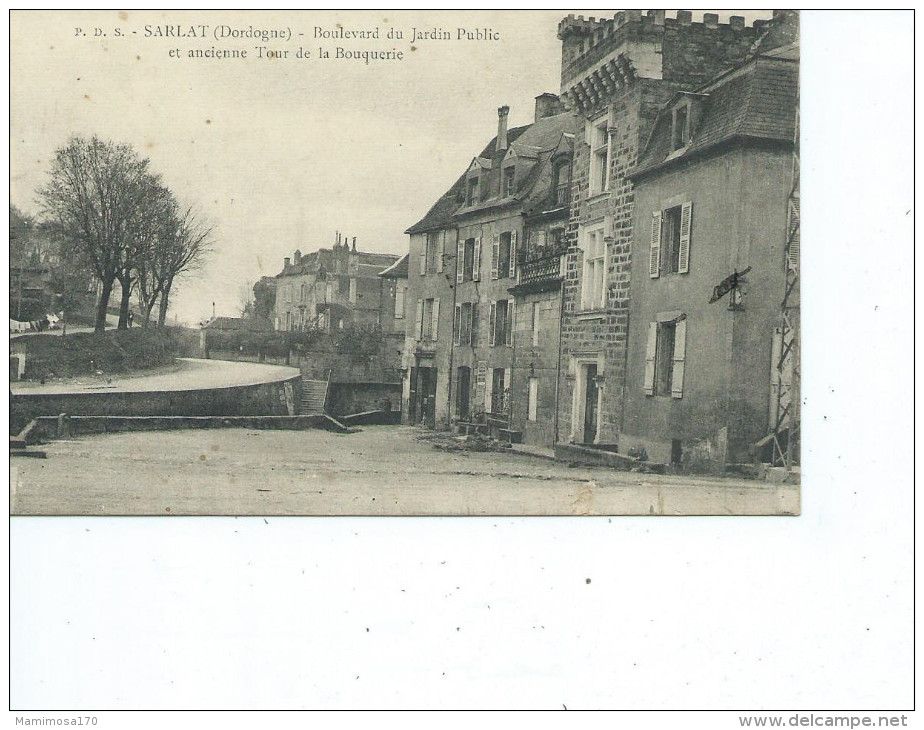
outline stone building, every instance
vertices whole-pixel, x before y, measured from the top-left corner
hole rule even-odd
[[[410,421],[446,426],[453,421],[490,420],[509,432],[511,425],[536,421],[540,389],[529,380],[542,380],[542,413],[549,433],[553,422],[558,319],[554,302],[560,270],[553,271],[539,288],[516,289],[521,273],[518,264],[527,254],[531,262],[548,257],[567,219],[567,205],[556,198],[567,194],[575,116],[564,112],[555,94],[537,96],[533,124],[508,128],[509,107],[498,109],[497,134],[471,162],[467,170],[419,222],[410,228],[409,296],[416,304],[416,318],[408,323],[406,392]],[[540,345],[532,345],[532,331],[523,333],[529,339],[530,355],[521,365],[528,375],[515,374],[518,323],[516,298],[520,297],[531,315],[533,302],[538,304],[536,324],[549,328]],[[528,244],[531,224],[536,229],[531,248]]]
[[[789,223],[788,200],[793,184],[793,148],[798,99],[798,50],[794,44],[759,54],[707,84],[676,92],[659,114],[635,169],[629,173],[635,205],[628,308],[629,322],[626,385],[619,441],[620,451],[643,448],[652,460],[696,467],[719,467],[727,461],[749,461],[748,448],[773,429],[774,363],[779,354],[780,305],[787,282],[787,268],[798,267],[798,249],[785,250]]]
[[[357,251],[355,236],[350,247],[346,238],[337,232],[334,246],[303,255],[297,249],[292,258],[285,257],[282,271],[276,277],[276,292],[274,312],[274,329],[285,331],[303,331],[311,329],[334,332],[350,324],[380,325],[383,319],[382,312],[386,305],[392,311],[393,304],[387,303],[380,273],[399,259],[397,255]]]
[[[667,18],[663,10],[627,10],[608,20],[570,16],[562,20],[557,31],[562,44],[561,90],[564,101],[581,119],[575,144],[570,219],[566,235],[567,251],[564,277],[559,394],[559,441],[615,445],[623,428],[629,330],[635,195],[630,173],[635,167],[662,108],[679,92],[698,88],[719,74],[743,62],[774,25],[791,26],[793,17],[784,12],[771,21],[758,21],[749,27],[741,16],[732,16],[727,23],[719,23],[717,14],[705,13],[702,22],[693,22],[691,13],[679,10],[676,18]],[[695,127],[697,109],[680,110]]]

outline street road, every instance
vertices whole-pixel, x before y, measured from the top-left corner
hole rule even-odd
[[[231,429],[97,435],[46,444],[47,459],[12,459],[11,511],[16,514],[136,515],[351,515],[736,514],[798,514],[799,486],[733,479],[667,476],[622,472],[600,467],[576,468],[532,456],[504,453],[446,452],[417,437],[425,432],[410,426],[377,426],[348,435],[320,431],[258,431]]]

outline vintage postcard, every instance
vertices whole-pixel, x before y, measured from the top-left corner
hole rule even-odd
[[[11,12],[10,389],[11,514],[20,515],[794,515],[800,514],[800,235],[799,18],[797,11],[624,11],[594,16],[558,11],[15,11]]]

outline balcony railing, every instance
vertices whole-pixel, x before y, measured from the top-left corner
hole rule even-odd
[[[526,261],[520,265],[519,284],[525,284],[546,281],[550,281],[561,278],[561,257],[557,255]]]

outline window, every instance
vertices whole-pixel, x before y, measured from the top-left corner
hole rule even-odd
[[[302,284],[300,288],[300,300],[304,302],[305,301],[307,300],[307,290],[308,288],[306,284]]]
[[[506,168],[503,173],[501,197],[507,197],[514,194],[515,167],[511,166]]]
[[[416,330],[418,335],[417,339],[422,340],[436,340],[438,335],[439,310],[440,300],[437,298],[429,299],[418,299],[417,306]]]
[[[357,300],[357,282],[356,278],[350,278],[349,283],[349,301],[354,304]]]
[[[553,202],[555,206],[564,206],[569,204],[570,200],[570,164],[567,162],[560,162],[553,168],[552,187]]]
[[[454,325],[454,344],[466,346],[470,346],[475,344],[475,319],[476,303],[467,302],[456,306],[455,310]]]
[[[674,110],[673,114],[672,135],[672,143],[671,150],[675,151],[684,147],[689,140],[689,110],[688,106],[683,106]]]
[[[399,283],[396,284],[395,299],[395,310],[394,315],[395,319],[404,319],[405,295],[405,289],[403,284]]]
[[[606,245],[603,226],[597,228],[584,231],[583,254],[583,275],[581,301],[582,309],[587,310],[601,309],[606,307],[605,291]]]
[[[458,243],[457,256],[457,273],[456,280],[458,284],[467,281],[476,281],[480,280],[480,262],[481,238],[470,238],[468,239],[460,239]]]
[[[493,240],[492,255],[492,279],[514,277],[516,272],[516,260],[515,255],[517,232],[503,232],[499,236],[495,235]]]
[[[649,272],[651,278],[656,278],[663,274],[688,273],[692,222],[692,203],[686,202],[661,211],[652,212],[652,225],[650,245]]]
[[[468,185],[466,203],[467,206],[474,206],[478,201],[478,177],[473,177],[468,180]]]
[[[530,377],[528,383],[528,400],[527,417],[529,421],[534,422],[537,420],[538,401],[538,390],[539,380],[535,377]]]
[[[590,173],[590,194],[593,195],[609,190],[609,159],[610,155],[608,125],[608,118],[604,117],[590,125],[590,144],[591,150]]]
[[[683,394],[683,387],[685,356],[686,322],[685,314],[649,323],[644,389],[647,396],[671,396],[675,398],[681,398]]]
[[[505,368],[492,368],[491,388],[489,394],[489,403],[486,403],[486,410],[492,413],[505,413],[507,410],[508,401],[506,388],[508,379]]]
[[[489,320],[490,344],[493,346],[503,346],[512,344],[514,304],[512,300],[499,300],[492,303],[489,315]]]
[[[533,302],[531,309],[531,327],[532,337],[531,341],[533,347],[538,346],[539,342],[540,305],[540,302]]]
[[[445,231],[427,233],[420,259],[420,274],[423,275],[442,272],[443,268],[443,257],[444,249]]]

